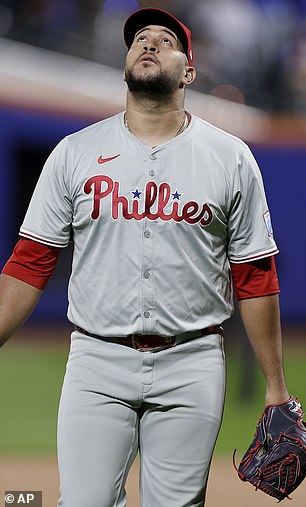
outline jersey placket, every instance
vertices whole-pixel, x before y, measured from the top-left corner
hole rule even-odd
[[[143,222],[142,260],[142,271],[141,275],[142,279],[142,321],[143,333],[154,333],[154,330],[156,321],[154,297],[154,275],[155,265],[154,258],[155,250],[156,228],[158,225],[157,221],[153,221],[146,219]],[[148,174],[147,173],[148,181],[155,181],[158,171],[158,154],[156,151],[152,150],[149,156],[147,168]]]

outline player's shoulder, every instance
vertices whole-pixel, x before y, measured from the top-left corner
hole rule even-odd
[[[223,147],[234,151],[241,152],[249,149],[248,145],[244,141],[238,137],[212,124],[206,120],[194,115],[192,115],[195,122],[195,132],[202,140],[202,142],[204,138],[210,146],[214,146]]]

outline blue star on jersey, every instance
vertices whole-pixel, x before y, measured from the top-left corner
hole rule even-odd
[[[131,192],[133,194],[133,198],[135,199],[137,199],[135,198],[140,199],[140,195],[143,193],[139,191],[137,187],[136,190]]]
[[[172,194],[172,199],[175,200],[175,199],[179,200],[181,195],[183,194],[179,194],[177,190],[176,191],[176,192]]]

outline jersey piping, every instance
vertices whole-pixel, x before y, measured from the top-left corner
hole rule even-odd
[[[60,248],[64,248],[68,246],[69,243],[64,243],[64,244],[50,240],[45,238],[39,237],[28,232],[24,229],[20,229],[19,235],[22,237],[30,239],[46,245]]]
[[[249,262],[263,258],[273,256],[279,253],[279,252],[278,248],[275,248],[271,250],[263,251],[262,253],[247,257],[239,258],[230,258],[230,262],[237,264]]]

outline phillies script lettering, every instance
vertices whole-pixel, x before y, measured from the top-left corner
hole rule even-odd
[[[171,186],[167,183],[162,183],[158,185],[152,181],[146,183],[144,193],[145,201],[141,211],[139,208],[141,203],[140,199],[134,198],[132,204],[125,195],[120,195],[120,182],[112,180],[109,176],[103,175],[95,175],[88,180],[84,186],[84,192],[88,195],[93,192],[93,206],[91,218],[96,221],[100,215],[100,202],[111,194],[112,215],[113,219],[118,219],[121,209],[122,216],[127,220],[135,219],[140,220],[145,218],[152,220],[160,219],[164,221],[186,222],[190,224],[195,224],[200,222],[201,225],[206,226],[210,224],[213,218],[213,214],[207,202],[201,206],[195,201],[190,201],[186,202],[180,211],[180,204],[176,199],[171,202],[171,196],[176,195],[171,193]],[[170,206],[166,213],[165,209],[170,201]]]

